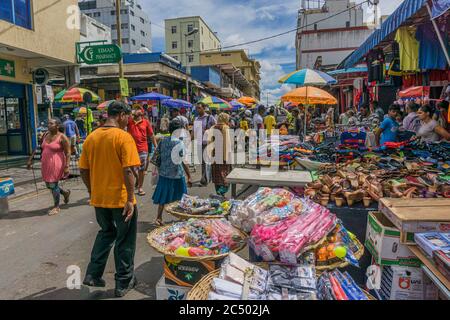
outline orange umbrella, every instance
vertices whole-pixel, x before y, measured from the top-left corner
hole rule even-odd
[[[304,87],[300,87],[286,94],[281,98],[283,102],[290,102],[296,104],[315,105],[320,104],[333,105],[338,103],[336,98],[327,92],[321,89],[315,87],[308,86]]]
[[[251,106],[257,103],[257,100],[254,98],[253,97],[243,96],[237,100],[238,102],[247,106]]]

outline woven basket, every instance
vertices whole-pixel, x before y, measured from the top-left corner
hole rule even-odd
[[[330,265],[320,266],[315,265],[316,271],[321,272],[338,268],[343,268],[348,266],[350,262],[344,261],[339,261]],[[358,248],[358,250],[354,255],[356,259],[357,260],[361,259],[364,253],[364,247],[358,239],[353,240],[356,244]]]
[[[170,258],[174,258],[179,259],[186,261],[208,261],[219,260],[224,258],[228,256],[228,253],[218,255],[210,256],[192,257],[178,256],[173,253],[168,251],[163,247],[162,247],[153,239],[157,236],[168,229],[172,225],[168,225],[155,229],[148,234],[147,239],[149,243],[155,250],[164,255]],[[242,250],[246,245],[246,235],[239,230],[235,228],[239,234],[242,240],[239,246],[231,251],[236,253]]]
[[[218,277],[220,273],[220,269],[211,272],[205,276],[196,284],[193,287],[188,293],[186,300],[195,300],[193,301],[207,300],[209,293],[212,289],[212,283],[213,279]],[[365,293],[369,300],[377,300],[377,299],[364,290],[361,290]]]
[[[179,211],[182,210],[179,206],[179,202],[178,201],[168,205],[165,207],[165,211],[175,217],[182,220],[188,220],[192,218],[203,219],[218,219],[226,217],[226,215],[213,215],[193,214],[189,214],[185,212]]]

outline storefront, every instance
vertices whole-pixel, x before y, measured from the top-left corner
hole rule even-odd
[[[27,155],[34,145],[35,127],[33,104],[32,99],[33,95],[31,85],[18,84],[4,81],[0,81],[0,156],[7,156]]]

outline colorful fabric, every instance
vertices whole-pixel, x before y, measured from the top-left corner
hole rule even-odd
[[[154,204],[165,205],[177,201],[181,200],[182,196],[187,193],[187,187],[186,182],[184,177],[173,179],[167,178],[159,175],[159,179],[152,198]]]
[[[417,71],[419,62],[419,43],[415,37],[415,29],[411,29],[407,27],[402,27],[397,30],[395,38],[399,45],[400,51],[400,62],[401,70],[406,71]]]
[[[131,135],[122,129],[101,127],[88,136],[83,146],[83,150],[79,162],[80,169],[89,170],[90,174],[91,190],[91,198],[90,205],[95,207],[106,208],[124,208],[127,201],[127,192],[124,181],[123,173],[123,169],[129,167],[137,167],[141,165],[135,142]]]
[[[421,25],[417,28],[416,37],[420,44],[419,51],[419,69],[446,69],[447,63],[445,55],[435,31],[431,22]]]
[[[175,137],[166,137],[159,143],[158,148],[160,153],[161,159],[161,165],[159,169],[159,173],[160,177],[164,177],[170,179],[179,179],[184,176],[183,173],[182,162],[182,158],[184,154],[184,146],[183,142],[179,139]],[[179,159],[172,159],[172,153],[179,155]],[[179,163],[174,163],[174,161],[179,161]]]

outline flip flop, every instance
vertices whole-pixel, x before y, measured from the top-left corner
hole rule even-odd
[[[140,196],[145,196],[146,194],[146,192],[144,191],[139,191],[138,194]]]
[[[50,216],[53,216],[59,214],[60,212],[60,208],[54,208],[48,212],[49,217]]]

